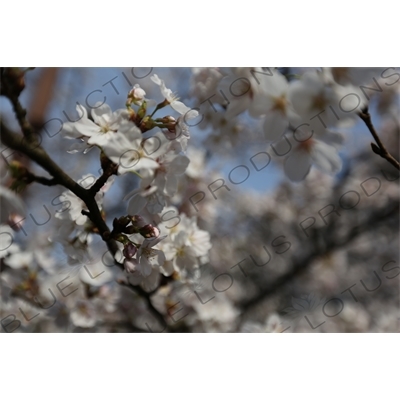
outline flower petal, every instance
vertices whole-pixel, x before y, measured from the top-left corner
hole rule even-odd
[[[272,111],[266,115],[263,126],[265,136],[268,141],[274,142],[280,139],[287,130],[289,124],[286,116],[281,113],[282,112],[276,111]]]
[[[146,277],[150,275],[152,271],[152,265],[149,260],[146,256],[142,255],[140,258],[140,262],[141,272],[144,277]]]
[[[335,148],[323,142],[319,141],[315,141],[315,143],[311,152],[311,156],[312,160],[318,168],[319,167],[322,171],[329,173],[335,173],[339,171],[342,166],[342,162],[340,157]]]
[[[106,103],[102,104],[99,102],[97,102],[91,112],[92,117],[95,123],[102,126],[105,123],[110,122],[110,118],[112,117],[112,111],[110,107]]]
[[[296,149],[289,155],[284,164],[284,170],[289,179],[296,182],[303,180],[308,174],[310,170],[311,164],[311,159],[310,155],[306,152]]]
[[[139,194],[135,194],[129,202],[127,210],[128,214],[133,215],[137,214],[147,205],[148,199],[147,197],[144,197]]]

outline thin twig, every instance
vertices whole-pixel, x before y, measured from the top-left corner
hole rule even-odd
[[[382,142],[374,127],[372,123],[371,117],[367,109],[366,109],[359,113],[360,118],[364,121],[370,132],[375,139],[376,145],[372,142],[371,145],[373,152],[379,155],[390,163],[396,168],[400,171],[400,165],[398,161],[391,155]]]
[[[97,180],[88,190],[90,194],[94,197],[106,183],[108,180],[112,175],[116,175],[118,170],[118,165],[114,163],[110,160],[102,153],[100,157],[101,165],[103,169],[103,173],[102,174]]]
[[[154,306],[151,301],[150,297],[153,292],[149,293],[145,292],[140,286],[133,286],[124,282],[125,281],[118,281],[119,284],[128,288],[137,294],[145,300],[148,307],[162,327],[165,330],[168,326],[163,316]]]
[[[36,182],[46,186],[54,186],[58,184],[56,179],[54,178],[51,179],[39,176],[37,176],[29,172],[27,172],[27,174],[26,179],[28,183]]]
[[[394,202],[392,206],[389,208],[382,209],[377,212],[372,214],[363,224],[354,227],[340,240],[332,240],[327,242],[326,246],[318,248],[301,259],[297,258],[293,260],[292,268],[287,272],[278,277],[273,283],[268,286],[261,289],[257,295],[245,301],[241,304],[242,312],[242,318],[250,309],[259,304],[274,294],[280,289],[291,282],[300,275],[307,271],[308,267],[313,260],[331,251],[350,243],[354,240],[366,230],[366,227],[372,226],[376,226],[379,224],[384,224],[398,214],[398,203]],[[327,232],[332,231],[331,226],[323,230],[319,229],[315,229],[315,234],[320,236]]]

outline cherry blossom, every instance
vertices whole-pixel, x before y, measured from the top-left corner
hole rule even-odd
[[[296,130],[295,142],[294,146],[286,160],[284,166],[284,172],[291,180],[297,182],[303,180],[308,174],[312,165],[316,166],[324,172],[330,174],[334,174],[341,170],[342,162],[337,150],[338,146],[343,142],[343,136],[337,133],[331,132],[325,132],[318,135],[310,133],[310,129],[303,128]]]
[[[176,111],[180,114],[184,116],[188,119],[195,118],[198,114],[198,112],[187,107],[184,103],[180,102],[177,96],[173,94],[172,90],[166,88],[164,81],[162,80],[155,74],[150,78],[154,83],[160,87],[161,94],[162,94],[170,106]]]
[[[69,204],[68,209],[62,210],[56,214],[56,218],[63,219],[70,219],[78,225],[83,225],[87,222],[88,218],[87,216],[82,214],[82,210],[87,210],[86,204],[79,198],[75,194],[70,191],[66,191],[60,196],[60,200]],[[95,177],[91,174],[87,174],[82,177],[83,178],[77,182],[85,188],[89,188],[93,185],[95,181]],[[101,206],[104,194],[109,188],[109,185],[105,185],[96,195],[96,200],[99,206]]]
[[[120,123],[126,119],[128,115],[126,110],[121,109],[114,112],[111,109],[107,104],[98,102],[92,109],[91,113],[93,121],[89,119],[86,109],[82,105],[78,104],[76,109],[81,118],[75,122],[66,122],[63,127],[65,137],[70,138],[75,138],[88,137],[87,143],[90,145],[104,146],[118,129]]]
[[[298,117],[291,104],[289,97],[289,84],[285,77],[277,71],[274,71],[273,76],[260,77],[261,81],[260,88],[257,92],[254,99],[254,104],[252,108],[252,116],[265,115],[263,119],[263,129],[265,134],[265,138],[269,141],[274,142],[281,138],[289,126],[289,121],[295,121]]]
[[[162,134],[160,133],[148,139],[144,139],[140,130],[133,123],[127,122],[120,125],[120,128],[103,147],[103,151],[111,161],[118,165],[118,170],[119,174],[124,174],[130,172],[140,171],[142,169],[156,169],[159,165],[156,160],[158,156],[162,154],[165,150],[167,143]]]

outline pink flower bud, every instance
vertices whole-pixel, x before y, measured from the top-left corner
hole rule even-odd
[[[146,225],[140,229],[140,234],[146,238],[157,238],[160,234],[160,232],[158,228],[150,224]]]
[[[135,85],[131,91],[129,93],[128,97],[131,98],[134,103],[137,104],[143,101],[145,97],[146,93],[139,85]]]
[[[127,243],[124,248],[123,251],[123,255],[128,259],[132,259],[136,253],[137,251],[137,249],[135,245],[131,243]]]

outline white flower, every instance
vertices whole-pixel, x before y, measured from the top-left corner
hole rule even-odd
[[[139,213],[145,206],[151,214],[156,214],[161,212],[166,204],[165,196],[171,197],[176,193],[178,186],[178,180],[179,176],[183,175],[189,163],[189,159],[185,156],[171,151],[157,158],[158,168],[154,171],[146,171],[141,175],[143,179],[140,184],[140,188],[134,190],[126,195],[124,200],[131,198],[128,207],[128,213],[133,215]]]
[[[212,97],[213,101],[218,94],[216,89],[220,80],[224,77],[217,68],[201,67],[203,68],[192,68],[192,83],[191,92],[193,96],[197,97],[200,102],[204,101]]]
[[[260,68],[242,68],[231,68],[229,75],[221,79],[217,88],[218,93],[222,93],[227,103],[227,109],[225,114],[225,118],[229,119],[238,115],[247,110],[253,115],[253,107],[257,105],[255,101],[254,101],[257,94],[261,89],[260,82],[258,75],[263,74],[263,70]]]
[[[249,321],[245,322],[241,329],[241,332],[246,333],[281,333],[283,328],[281,320],[278,314],[274,313],[267,317],[264,324],[261,324],[257,322]]]
[[[243,125],[241,125],[238,118],[229,117],[223,112],[219,112],[217,113],[211,110],[209,110],[203,113],[203,121],[197,126],[201,129],[209,129],[211,124],[212,134],[207,137],[206,141],[210,147],[217,151],[221,149],[226,151],[226,148],[239,143],[249,143],[249,132],[245,132]]]
[[[297,117],[290,103],[290,99],[288,97],[289,85],[285,77],[277,71],[274,71],[273,75],[261,78],[260,88],[255,95],[252,110],[252,116],[265,115],[263,122],[263,129],[267,140],[273,142],[281,138],[286,131],[289,125],[289,120],[292,120]]]
[[[204,174],[205,170],[205,151],[200,148],[190,147],[187,152],[187,155],[190,160],[190,162],[185,172],[186,175],[193,179],[198,179]]]
[[[94,241],[94,236],[85,231],[83,226],[78,225],[67,216],[64,216],[65,221],[63,221],[57,232],[48,238],[52,243],[58,242],[62,245],[64,252],[68,258],[67,264],[75,267],[87,261],[87,254],[90,244]],[[56,213],[56,217],[60,218]]]
[[[297,123],[314,123],[314,128],[321,132],[328,126],[336,125],[337,119],[329,108],[331,105],[335,110],[338,105],[339,99],[333,87],[327,84],[322,73],[315,71],[311,71],[305,73],[300,80],[292,81],[289,88],[289,97],[294,109],[301,118]],[[325,126],[318,120],[318,114],[323,119]]]
[[[165,239],[165,236],[160,236],[157,238],[145,239],[142,244],[139,248],[137,253],[136,258],[139,264],[139,269],[142,276],[146,277],[151,274],[152,269],[158,270],[160,266],[164,264],[165,260],[165,256],[162,250],[152,248],[155,246],[162,240]]]
[[[192,305],[196,313],[195,314],[196,318],[201,321],[201,325],[206,332],[228,332],[234,329],[234,327],[237,322],[239,313],[238,309],[234,307],[231,300],[227,296],[221,297],[216,296],[213,300],[203,304],[199,302],[197,296]],[[215,295],[215,292],[208,291],[210,292],[202,293],[201,292],[200,297],[208,299]]]
[[[151,274],[148,276],[141,279],[140,285],[145,291],[150,292],[156,289],[159,285],[160,280],[161,276],[159,272],[155,269],[152,269]],[[138,284],[133,282],[131,277],[134,276],[130,274],[129,276],[128,274],[128,278],[132,283],[133,284]]]
[[[209,232],[202,230],[198,229],[196,222],[192,220],[190,228],[188,231],[188,236],[187,240],[197,257],[207,256],[209,250],[211,249],[212,245],[210,241],[210,236]]]
[[[70,314],[71,320],[74,325],[78,327],[86,328],[90,328],[96,325],[97,316],[96,314],[96,310],[94,306],[91,302],[84,300],[78,300],[75,305]]]
[[[164,194],[162,190],[155,184],[151,184],[153,177],[142,179],[140,188],[134,190],[127,195],[124,199],[125,200],[131,197],[127,209],[128,214],[133,215],[139,213],[145,206],[148,211],[152,214],[160,213],[163,209],[166,203]]]
[[[285,174],[293,181],[297,182],[303,180],[308,174],[312,165],[315,165],[324,172],[332,174],[341,170],[342,162],[336,148],[340,144],[342,143],[343,137],[339,134],[331,132],[326,132],[323,134],[313,136],[307,131],[297,130],[297,134],[296,139],[297,143],[286,160],[284,166]]]
[[[172,240],[164,245],[163,248],[167,260],[172,262],[173,266],[176,271],[183,271],[188,270],[190,271],[199,268],[199,261],[195,249],[190,245],[188,232],[182,231],[176,234]]]
[[[166,222],[162,222],[159,226],[161,233],[169,235],[167,241],[163,242],[162,248],[172,243],[172,247],[168,246],[167,250],[169,255],[166,259],[170,260],[173,258],[172,254],[178,253],[183,256],[187,254],[189,258],[193,257],[201,257],[207,255],[212,246],[210,239],[210,234],[206,231],[199,229],[197,223],[197,218],[194,216],[190,218],[186,216],[187,215],[183,213],[179,215],[179,224],[173,224],[167,220]],[[172,218],[173,215],[178,215],[177,210],[173,207],[169,207],[165,214],[168,218]],[[195,261],[196,265],[199,265],[198,260]],[[178,217],[174,217],[174,221]]]
[[[152,81],[157,84],[160,88],[161,93],[168,102],[171,107],[180,114],[185,116],[187,120],[188,119],[195,118],[198,114],[197,110],[192,110],[183,103],[179,101],[177,96],[173,94],[172,90],[166,88],[164,81],[162,80],[155,74],[151,78]]]
[[[60,201],[69,203],[69,208],[55,214],[56,218],[61,219],[70,219],[78,225],[83,225],[88,221],[88,217],[82,214],[82,210],[87,210],[86,204],[79,198],[75,194],[70,191],[64,191],[60,196]],[[92,174],[86,174],[77,182],[82,186],[87,189],[91,187],[95,183],[96,179]],[[97,204],[101,207],[102,201],[104,194],[109,188],[112,181],[103,186],[103,188],[97,193],[95,197]]]
[[[127,119],[127,111],[123,109],[112,112],[111,108],[106,104],[102,104],[98,102],[92,110],[91,114],[94,122],[89,119],[85,108],[79,104],[78,104],[76,108],[81,117],[77,122],[68,122],[64,124],[64,129],[67,138],[74,138],[89,137],[88,144],[102,146],[108,142],[108,141],[118,129],[120,123]]]
[[[122,123],[120,128],[103,147],[104,152],[111,161],[118,165],[118,170],[119,174],[135,171],[139,171],[142,169],[156,169],[159,165],[156,160],[166,150],[167,142],[166,138],[160,132],[148,139],[144,139],[140,129],[136,127],[133,123],[128,122],[123,124]]]
[[[152,247],[157,245],[161,240],[165,239],[165,236],[161,236],[157,238],[145,239],[142,243],[137,252],[135,258],[125,258],[124,263],[125,270],[129,281],[134,285],[141,284],[142,288],[147,291],[154,290],[158,285],[160,278],[160,272],[166,272],[162,267],[165,262],[165,256],[163,251]]]
[[[174,152],[170,151],[158,159],[159,167],[156,171],[155,179],[155,183],[158,188],[164,193],[168,196],[171,197],[176,193],[178,185],[178,178],[183,175],[190,161],[189,158],[184,155],[178,154]]]
[[[176,153],[181,151],[185,152],[187,149],[187,143],[190,136],[189,126],[185,123],[189,120],[194,119],[198,115],[191,112],[184,116],[179,117],[176,122],[175,129],[175,133],[167,135],[167,138],[172,141],[171,149],[175,149]]]
[[[79,276],[82,281],[87,284],[94,286],[101,286],[108,282],[112,281],[114,277],[113,269],[105,265],[105,264],[101,258],[97,260],[92,260],[84,264],[80,270]]]
[[[160,266],[165,262],[165,257],[164,252],[160,250],[152,247],[157,245],[162,240],[167,236],[160,236],[156,238],[147,238],[143,240],[142,244],[138,246],[138,249],[134,258],[125,258],[124,264],[127,272],[133,273],[135,272],[139,274],[143,277],[148,277],[151,273],[152,269],[156,269],[158,271]],[[139,235],[133,235],[130,239],[135,241],[140,240]]]
[[[78,225],[84,225],[87,221],[87,216],[83,215],[81,211],[83,210],[87,210],[86,204],[72,192],[68,191],[69,192],[63,192],[59,199],[63,202],[69,202],[69,207],[66,214],[64,210],[63,214],[59,212],[56,213],[56,218],[63,219],[69,218],[73,221]]]
[[[335,67],[333,68],[327,68],[326,71],[327,74],[331,74],[332,78],[339,84],[344,86],[349,85],[359,86],[362,85],[371,85],[371,87],[376,87],[374,80],[378,81],[382,78],[382,73],[388,68],[368,68],[364,67],[360,68],[354,67]]]
[[[17,252],[12,254],[8,257],[6,258],[5,263],[7,265],[13,269],[20,269],[26,267],[30,267],[33,261],[33,253],[29,251],[25,251],[20,252]]]

